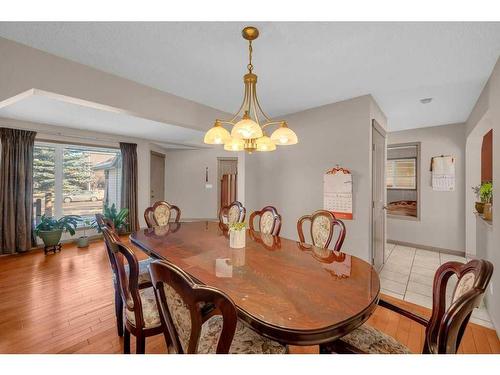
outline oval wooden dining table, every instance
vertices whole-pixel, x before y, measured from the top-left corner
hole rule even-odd
[[[322,249],[287,239],[248,230],[246,236],[246,247],[239,249],[230,249],[228,233],[220,228],[217,222],[194,222],[172,223],[167,226],[141,230],[130,235],[132,243],[154,258],[164,259],[178,266],[200,283],[219,288],[231,297],[237,307],[240,318],[244,320],[260,334],[284,344],[297,345],[316,345],[333,341],[355,329],[366,321],[373,312],[378,302],[380,287],[379,277],[375,269],[365,261],[345,253]]]

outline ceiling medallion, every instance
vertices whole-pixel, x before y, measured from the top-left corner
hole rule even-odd
[[[249,26],[242,29],[242,35],[249,43],[249,62],[247,66],[248,73],[243,76],[244,86],[244,94],[243,101],[238,111],[231,120],[221,120],[217,119],[213,127],[206,132],[204,139],[204,143],[211,144],[224,144],[224,149],[228,151],[246,151],[250,153],[254,151],[272,151],[276,150],[276,145],[291,145],[299,143],[295,132],[288,128],[286,121],[281,120],[277,121],[270,118],[263,111],[258,100],[256,91],[257,77],[253,72],[252,57],[252,41],[256,39],[259,35],[259,31],[254,27]],[[265,128],[272,125],[276,125],[279,127],[268,137],[265,132]],[[232,126],[231,133],[222,126],[227,125]]]

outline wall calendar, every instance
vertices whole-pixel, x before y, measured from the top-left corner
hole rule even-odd
[[[352,175],[349,170],[338,166],[326,172],[323,179],[324,191],[324,209],[333,212],[336,218],[352,220],[353,219],[352,198]]]

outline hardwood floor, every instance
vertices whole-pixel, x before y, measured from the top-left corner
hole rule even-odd
[[[40,249],[23,255],[0,256],[0,353],[121,353],[123,349],[123,340],[117,336],[114,312],[114,295],[109,264],[101,240],[90,244],[89,249],[79,249],[73,245],[64,245],[61,253],[45,255]],[[388,310],[378,308],[367,323],[394,337],[407,346],[417,354],[423,345],[424,329],[417,324]],[[500,343],[495,331],[473,324],[468,325],[459,353],[500,353]],[[166,347],[162,335],[146,340],[146,353],[166,353]],[[413,311],[427,316],[430,312],[428,309],[406,302],[386,297]],[[307,348],[291,347],[291,353],[317,352],[317,348]],[[135,341],[132,337],[132,351],[135,352]],[[138,257],[145,258],[144,254],[138,251]]]

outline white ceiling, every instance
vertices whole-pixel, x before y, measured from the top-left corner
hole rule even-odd
[[[397,130],[465,121],[480,93],[499,55],[500,49],[500,23],[273,23],[252,23],[261,30],[261,36],[254,43],[254,59],[255,71],[259,76],[259,96],[264,109],[273,116],[295,112],[365,94],[372,94],[388,117],[390,130]],[[247,61],[247,46],[239,32],[246,23],[203,22],[141,23],[106,22],[102,23],[16,23],[0,23],[0,36],[8,38],[90,66],[229,112],[234,112],[239,106],[242,94],[242,79]],[[419,100],[426,97],[435,98],[430,104],[422,105]]]
[[[119,109],[38,90],[29,90],[29,91],[0,103],[0,117],[10,118],[23,121],[28,121],[85,130],[145,139],[149,140],[165,148],[183,149],[203,146],[203,132],[178,126],[153,121]]]

